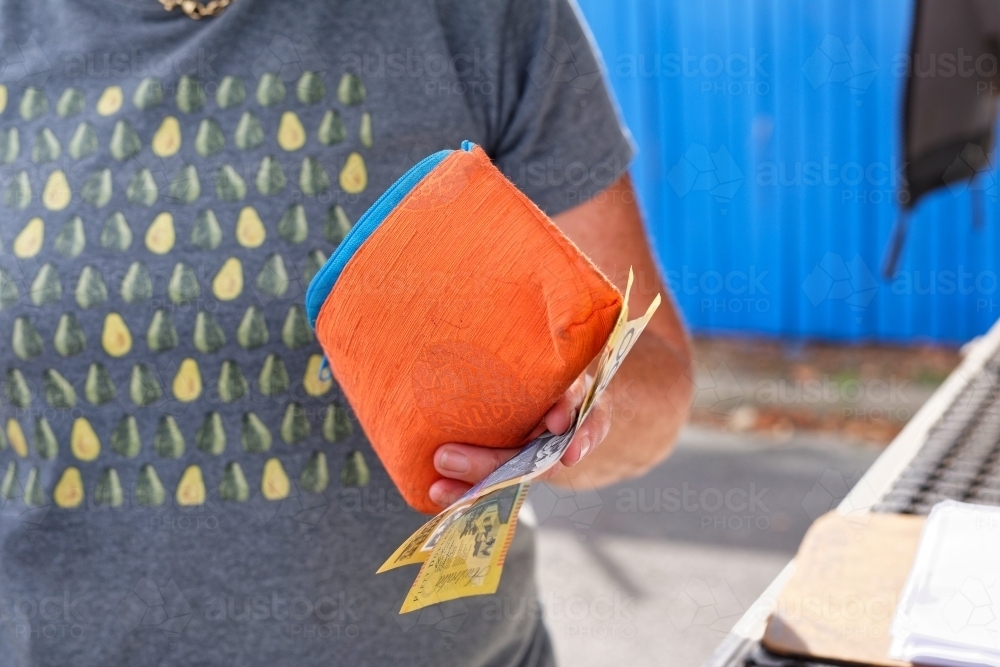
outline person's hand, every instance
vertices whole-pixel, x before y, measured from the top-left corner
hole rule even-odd
[[[445,478],[434,483],[429,490],[430,499],[444,509],[468,490],[516,454],[521,448],[491,448],[459,443],[446,443],[436,450],[434,458],[435,469]],[[597,402],[560,460],[563,466],[573,466],[598,447],[608,433],[611,423],[610,398],[606,392]],[[591,379],[584,374],[574,382],[564,395],[546,414],[542,421],[529,437],[528,442],[547,430],[555,434],[564,433],[570,426],[583,399],[587,384]],[[554,466],[539,478],[550,477],[558,471],[559,466]]]

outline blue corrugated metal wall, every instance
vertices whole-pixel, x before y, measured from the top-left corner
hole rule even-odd
[[[899,117],[912,7],[904,0],[755,0],[579,0],[604,56],[627,123],[641,148],[633,172],[661,264],[694,331],[739,332],[838,339],[935,340],[961,342],[985,331],[999,314],[996,172],[980,180],[986,222],[979,230],[972,227],[970,194],[965,187],[941,191],[923,201],[914,216],[896,280],[887,283],[878,275],[883,250],[897,213],[897,188],[902,177],[899,147]]]

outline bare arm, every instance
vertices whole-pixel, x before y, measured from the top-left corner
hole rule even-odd
[[[642,314],[658,292],[665,299],[607,390],[607,398],[601,407],[611,413],[610,430],[600,447],[592,451],[576,465],[562,468],[551,481],[562,484],[586,482],[595,486],[601,486],[643,473],[668,455],[687,416],[692,393],[690,377],[691,354],[686,331],[668,290],[661,280],[647,240],[630,178],[626,175],[593,199],[555,217],[554,221],[601,270],[624,292],[630,265],[635,273],[630,300],[630,318]]]

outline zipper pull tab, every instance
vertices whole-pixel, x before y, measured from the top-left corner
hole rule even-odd
[[[329,381],[332,379],[332,375],[329,364],[325,354],[322,359],[320,367],[318,373],[319,379],[323,382]]]

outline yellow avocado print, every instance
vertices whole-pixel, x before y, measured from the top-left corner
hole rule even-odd
[[[173,381],[172,387],[175,398],[183,402],[190,402],[196,399],[200,394],[202,390],[202,380],[199,367],[196,361],[191,358],[187,358],[182,361]]]
[[[251,206],[246,206],[240,212],[236,227],[236,237],[239,244],[244,247],[249,248],[256,248],[263,244],[266,237],[266,231],[262,222],[255,209]]]
[[[321,380],[319,373],[322,362],[322,355],[318,354],[313,354],[308,361],[303,380],[304,387],[307,393],[312,396],[320,396],[328,391],[332,385],[332,379]]]
[[[40,217],[35,217],[29,221],[15,238],[12,249],[15,256],[19,258],[25,259],[33,257],[39,252],[43,244],[45,227],[44,222]]]
[[[230,257],[223,265],[214,278],[212,284],[213,294],[222,301],[229,301],[235,299],[242,291],[244,282],[242,264],[238,258]]]
[[[176,492],[176,502],[181,506],[194,506],[203,504],[205,499],[205,488],[202,473],[200,467],[196,465],[191,465],[184,472],[178,484]]]
[[[305,144],[306,138],[306,134],[302,124],[296,114],[290,111],[285,111],[281,117],[277,136],[277,140],[280,147],[287,151],[294,151],[300,149]]]
[[[155,154],[160,157],[170,157],[177,153],[181,145],[181,131],[178,119],[172,116],[167,116],[163,120],[160,126],[154,135],[152,142],[152,149]]]
[[[163,212],[158,214],[147,230],[145,238],[146,247],[153,253],[161,255],[168,253],[173,248],[175,241],[175,229],[172,215],[168,212]]]
[[[71,190],[65,174],[62,170],[55,170],[48,178],[42,194],[42,203],[48,210],[57,211],[63,210],[69,204],[71,197]]]
[[[97,112],[103,116],[108,116],[114,114],[121,108],[124,98],[123,92],[121,86],[109,86],[103,92],[98,100],[96,107]]]
[[[63,508],[74,508],[80,505],[84,498],[84,489],[81,475],[79,469],[73,466],[69,466],[64,471],[54,489],[53,494],[53,500],[56,505]]]
[[[262,475],[261,488],[262,495],[268,500],[280,500],[287,497],[290,489],[290,484],[289,479],[280,461],[276,458],[271,458],[265,462]]]
[[[86,418],[80,417],[74,421],[71,431],[71,449],[76,458],[82,461],[91,461],[97,458],[100,452],[101,446],[98,438],[89,421]]]
[[[0,85],[0,114],[4,111],[7,105],[8,99],[8,91],[6,85]]]
[[[21,457],[27,457],[27,442],[22,429],[18,421],[10,417],[7,423],[7,438],[13,450]]]
[[[121,315],[115,312],[111,312],[105,318],[101,339],[103,348],[108,355],[116,358],[124,356],[130,351],[132,344],[132,336],[124,320]]]
[[[354,194],[362,192],[367,187],[367,173],[365,163],[363,158],[358,152],[352,152],[347,158],[339,176],[340,187],[347,193]]]

